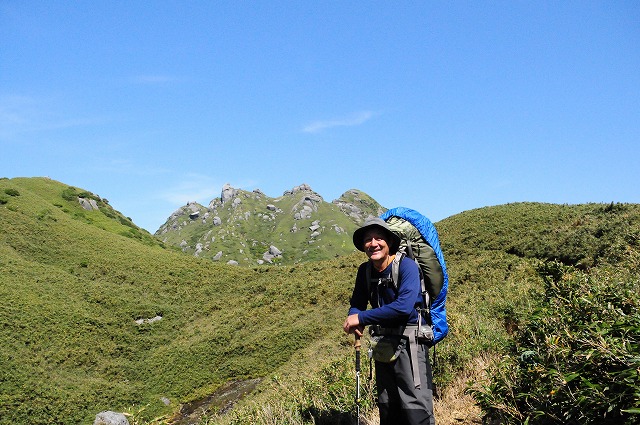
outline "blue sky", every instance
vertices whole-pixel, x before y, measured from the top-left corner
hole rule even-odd
[[[273,198],[304,182],[329,202],[353,187],[368,193],[386,207],[404,206],[416,209],[436,221],[466,210],[518,201],[562,203],[613,202],[640,203],[640,20],[640,4],[636,1],[347,2],[331,1],[56,1],[0,0],[0,177],[45,176],[95,193],[152,234],[177,208],[191,200],[207,205],[226,183],[247,190],[260,189]]]

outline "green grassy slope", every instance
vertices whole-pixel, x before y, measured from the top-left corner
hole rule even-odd
[[[452,326],[452,336],[443,345],[445,356],[449,356],[452,364],[458,364],[457,359],[482,350],[499,348],[509,341],[511,335],[539,304],[544,296],[544,279],[538,270],[545,261],[558,261],[581,270],[620,264],[622,268],[628,267],[620,261],[628,256],[629,246],[638,248],[637,236],[640,231],[640,206],[625,204],[604,205],[600,204],[564,205],[533,203],[516,203],[472,210],[447,218],[437,224],[450,275],[450,294],[448,298],[448,313]],[[468,350],[457,349],[467,346]]]
[[[435,378],[441,391],[455,376],[471,366],[478,357],[520,356],[520,352],[512,353],[513,341],[533,326],[528,322],[550,296],[546,279],[549,267],[559,261],[580,273],[588,273],[589,280],[579,276],[572,279],[602,282],[600,286],[623,287],[616,282],[628,282],[637,286],[637,273],[640,256],[640,205],[618,204],[559,205],[532,203],[520,203],[478,209],[459,214],[436,223],[447,262],[450,284],[447,306],[450,334],[438,347]],[[272,418],[285,417],[292,424],[311,423],[311,411],[316,423],[334,423],[345,416],[336,416],[338,412],[354,412],[353,395],[353,350],[347,346],[322,362],[310,376],[302,372],[299,363],[289,363],[278,370],[277,374],[288,376],[285,384],[282,379],[265,382],[263,391],[245,400],[232,414],[221,417],[212,416],[209,422],[217,424],[274,423]],[[487,396],[483,406],[491,413],[507,408],[505,400],[492,394]],[[638,305],[629,305],[630,299],[620,300],[638,314]],[[499,380],[496,387],[507,392],[516,388],[506,387]],[[367,408],[374,408],[367,393],[363,399]],[[595,332],[602,327],[594,322],[586,325]],[[571,358],[571,351],[561,344],[564,355]],[[530,375],[524,371],[523,388]],[[586,294],[584,302],[591,302],[592,295]],[[556,323],[558,318],[541,319]],[[487,408],[493,399],[498,404]],[[528,394],[521,394],[526,404]],[[578,305],[574,309],[584,309]]]
[[[484,245],[476,238],[477,245],[496,251],[501,246],[514,255],[529,259],[543,280],[530,301],[536,306],[530,314],[521,318],[513,338],[503,352],[502,358],[488,369],[489,382],[483,385],[475,384],[472,393],[484,411],[493,419],[506,424],[574,424],[637,424],[640,418],[640,246],[640,206],[625,204],[561,206],[554,205],[519,204],[490,209],[493,214],[484,216],[480,210],[468,215],[478,224],[468,227],[465,237],[469,239],[480,227],[503,228],[510,230]],[[533,225],[526,227],[514,225],[516,217],[526,217]],[[534,218],[528,215],[527,210],[539,210]]]
[[[357,267],[364,257],[359,253],[329,260],[284,267],[233,267],[170,250],[101,201],[99,212],[83,210],[75,197],[85,191],[46,179],[0,179],[0,423],[90,423],[100,410],[141,410],[139,422],[174,413],[182,403],[209,395],[228,380],[267,377],[256,396],[249,397],[230,415],[210,422],[260,423],[258,412],[297,412],[307,421],[350,410],[353,405],[350,340],[340,332]],[[539,267],[549,259],[589,272],[634,267],[626,259],[640,248],[640,205],[594,204],[570,206],[524,203],[470,210],[437,223],[450,275],[448,310],[451,333],[439,346],[437,380],[443,386],[473,358],[487,352],[503,352],[543,297],[544,280]],[[162,320],[136,325],[136,320],[158,317]],[[161,400],[164,396],[172,402],[167,407]]]
[[[287,360],[298,348],[334,329],[334,319],[342,314],[348,295],[350,277],[356,264],[321,263],[275,271],[267,267],[251,269],[232,267],[193,258],[121,234],[128,226],[104,223],[99,211],[87,212],[75,210],[75,203],[56,196],[41,196],[32,186],[53,185],[57,194],[66,186],[37,180],[0,180],[0,193],[6,195],[0,209],[0,354],[2,361],[0,396],[0,423],[89,423],[98,411],[106,409],[122,410],[133,405],[149,405],[144,415],[153,416],[169,413],[177,404],[210,393],[228,379],[262,376]],[[162,316],[160,321],[138,325],[134,321]],[[173,404],[167,407],[159,399],[166,396]]]

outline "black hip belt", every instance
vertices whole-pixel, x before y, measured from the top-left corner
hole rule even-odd
[[[391,327],[385,327],[378,325],[370,325],[370,332],[372,335],[387,336],[393,335],[400,336],[405,336],[410,337],[412,332],[416,333],[418,329],[418,325],[410,325]]]

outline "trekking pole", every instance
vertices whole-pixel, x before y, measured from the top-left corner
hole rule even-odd
[[[354,334],[355,338],[354,346],[355,350],[355,359],[356,381],[356,394],[355,399],[357,415],[357,424],[360,425],[360,374],[361,366],[360,357],[361,345],[360,336],[356,333]]]

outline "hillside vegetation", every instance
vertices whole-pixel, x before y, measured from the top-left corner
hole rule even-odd
[[[364,258],[361,253],[288,266],[232,266],[185,254],[162,243],[109,207],[107,201],[89,192],[46,179],[28,179],[0,179],[0,424],[92,423],[96,413],[105,410],[128,411],[132,424],[167,422],[190,402],[205,399],[229,383],[258,378],[257,389],[229,410],[229,405],[212,404],[203,411],[201,423],[349,423],[355,410],[352,339],[340,333],[357,266]],[[639,408],[638,277],[640,234],[640,206],[617,204],[560,205],[521,203],[468,211],[436,223],[450,274],[448,311],[451,333],[438,347],[435,371],[439,392],[446,392],[450,383],[479,357],[499,357],[483,379],[468,388],[487,415],[511,423],[632,423]],[[363,409],[367,416],[375,411],[365,363]],[[87,211],[77,197],[94,199],[100,209]],[[567,411],[572,405],[590,413],[590,417]]]
[[[143,406],[147,419],[170,414],[180,403],[206,396],[228,380],[264,376],[288,360],[297,350],[335,330],[337,316],[341,317],[350,292],[349,285],[356,262],[340,260],[278,270],[267,267],[250,269],[228,266],[187,256],[156,244],[140,243],[147,238],[131,237],[129,227],[99,211],[85,211],[76,200],[65,200],[62,195],[68,186],[44,179],[0,180],[3,203],[0,208],[0,354],[3,366],[0,370],[0,423],[90,423],[100,410],[124,410]]]
[[[467,393],[472,395],[486,417],[498,423],[521,424],[635,424],[640,422],[640,357],[639,336],[640,206],[618,204],[558,205],[534,203],[518,203],[468,211],[436,223],[450,274],[448,315],[451,328],[450,335],[438,345],[435,377],[439,393],[454,399],[464,399],[464,392],[448,394],[456,377],[476,375],[469,370],[494,358],[485,375],[470,381]],[[288,423],[348,423],[343,412],[354,412],[353,393],[354,389],[353,348],[346,346],[340,355],[307,371],[299,364],[286,364],[263,387],[263,391],[246,399],[231,414],[210,416],[207,423],[224,424],[261,423],[265,424]],[[439,410],[441,400],[436,400],[437,422],[447,424],[481,424],[481,417],[475,413]],[[363,401],[369,423],[376,423],[372,385],[365,380]]]

